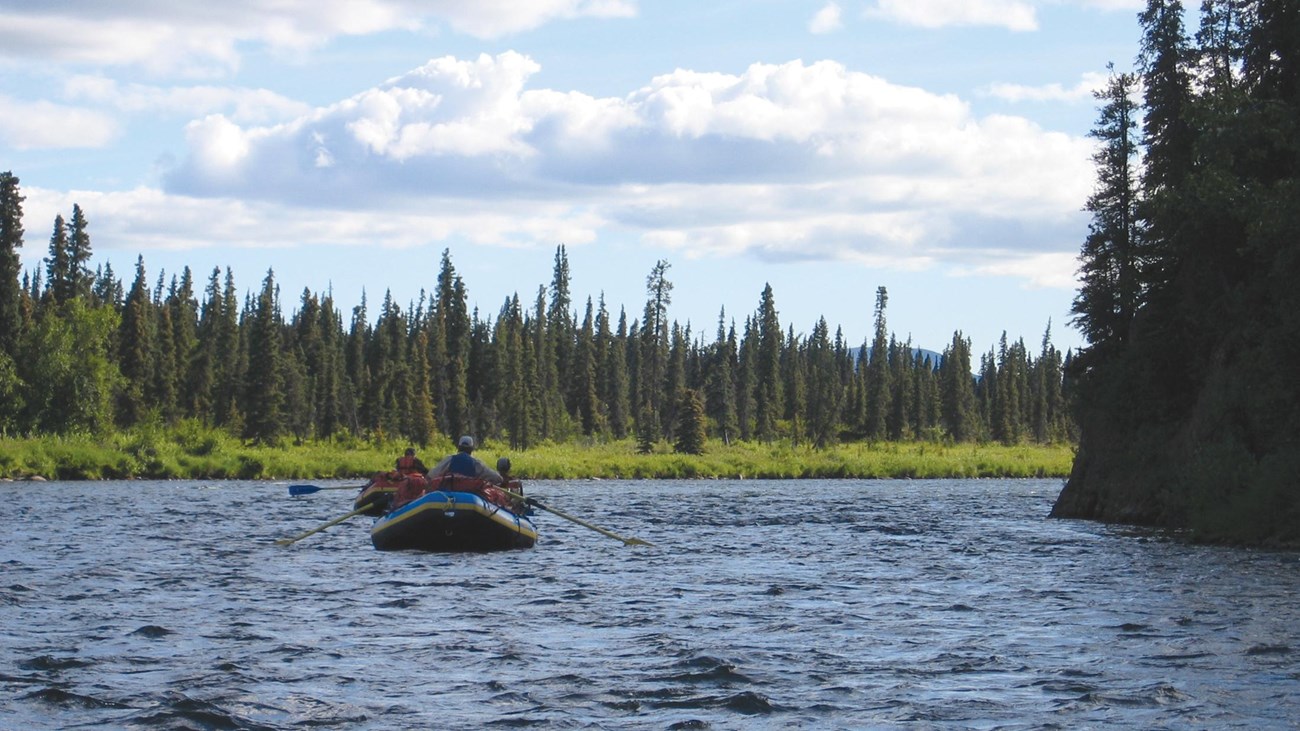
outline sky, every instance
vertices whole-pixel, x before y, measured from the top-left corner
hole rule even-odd
[[[272,270],[288,316],[305,290],[332,294],[345,319],[365,295],[372,318],[387,294],[405,308],[434,287],[445,250],[484,320],[515,293],[528,305],[551,280],[558,245],[568,254],[574,310],[581,320],[588,297],[639,319],[651,268],[664,259],[673,288],[669,316],[711,343],[721,321],[740,330],[770,284],[782,325],[806,335],[822,317],[853,346],[871,337],[877,288],[888,290],[887,329],[916,346],[941,351],[958,331],[987,353],[1005,333],[1037,350],[1047,326],[1061,351],[1083,344],[1070,322],[1079,251],[1089,225],[1083,206],[1094,185],[1091,130],[1108,63],[1127,71],[1137,51],[1139,0],[475,0],[41,0],[0,0],[0,170],[19,176],[24,196],[24,270],[42,270],[55,218],[80,204],[89,222],[94,267],[108,262],[129,287],[140,255],[151,283],[191,268],[200,293],[214,267],[231,268],[239,291],[257,291]]]

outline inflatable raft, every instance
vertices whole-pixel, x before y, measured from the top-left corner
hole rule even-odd
[[[455,475],[429,481],[415,476],[406,478],[393,494],[393,508],[375,522],[371,530],[371,542],[377,550],[414,550],[440,552],[507,550],[532,547],[537,541],[537,530],[528,515],[526,507],[497,487],[483,480]],[[513,491],[521,492],[516,480],[507,486]]]

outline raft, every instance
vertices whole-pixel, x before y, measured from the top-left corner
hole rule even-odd
[[[536,544],[537,532],[525,509],[498,487],[479,479],[450,475],[430,481],[410,479],[394,494],[394,508],[375,522],[371,530],[372,545],[380,551],[413,550],[433,552],[479,552],[528,548]],[[518,492],[518,482],[509,485]]]
[[[361,515],[380,516],[388,512],[391,506],[393,496],[407,480],[408,476],[397,471],[375,472],[368,483],[362,487],[353,502],[353,511],[361,511]]]

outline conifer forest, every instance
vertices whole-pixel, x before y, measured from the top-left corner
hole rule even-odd
[[[91,433],[192,419],[259,444],[299,443],[345,436],[429,445],[466,432],[519,449],[550,441],[633,438],[646,447],[665,440],[683,453],[698,453],[707,440],[778,440],[819,448],[845,440],[917,440],[1055,442],[1071,439],[1064,357],[1045,334],[1038,353],[1004,336],[996,348],[975,356],[970,341],[957,331],[941,355],[901,341],[886,329],[887,291],[878,289],[872,342],[851,345],[822,318],[805,335],[782,323],[770,287],[761,292],[756,310],[737,321],[723,313],[709,338],[671,319],[671,266],[662,260],[647,275],[644,311],[611,313],[600,298],[574,306],[565,247],[557,246],[553,274],[530,301],[511,293],[496,312],[469,311],[467,286],[444,250],[435,290],[404,306],[386,294],[375,313],[365,298],[346,311],[328,295],[305,290],[287,304],[269,270],[256,291],[241,292],[229,267],[196,281],[191,271],[150,274],[141,256],[128,283],[107,266],[90,267],[92,248],[87,215],[79,206],[54,221],[43,270],[21,272],[16,251],[23,243],[19,179],[7,172],[0,179],[4,268],[0,283],[0,433],[12,435]]]

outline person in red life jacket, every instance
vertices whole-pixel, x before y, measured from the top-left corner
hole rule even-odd
[[[475,445],[473,436],[465,435],[458,440],[456,453],[444,459],[429,472],[429,477],[433,478],[448,474],[455,474],[482,479],[499,486],[503,483],[500,474],[472,456]]]
[[[417,456],[415,448],[407,448],[404,455],[396,460],[396,470],[404,475],[419,474],[423,476],[428,474],[429,470]]]

